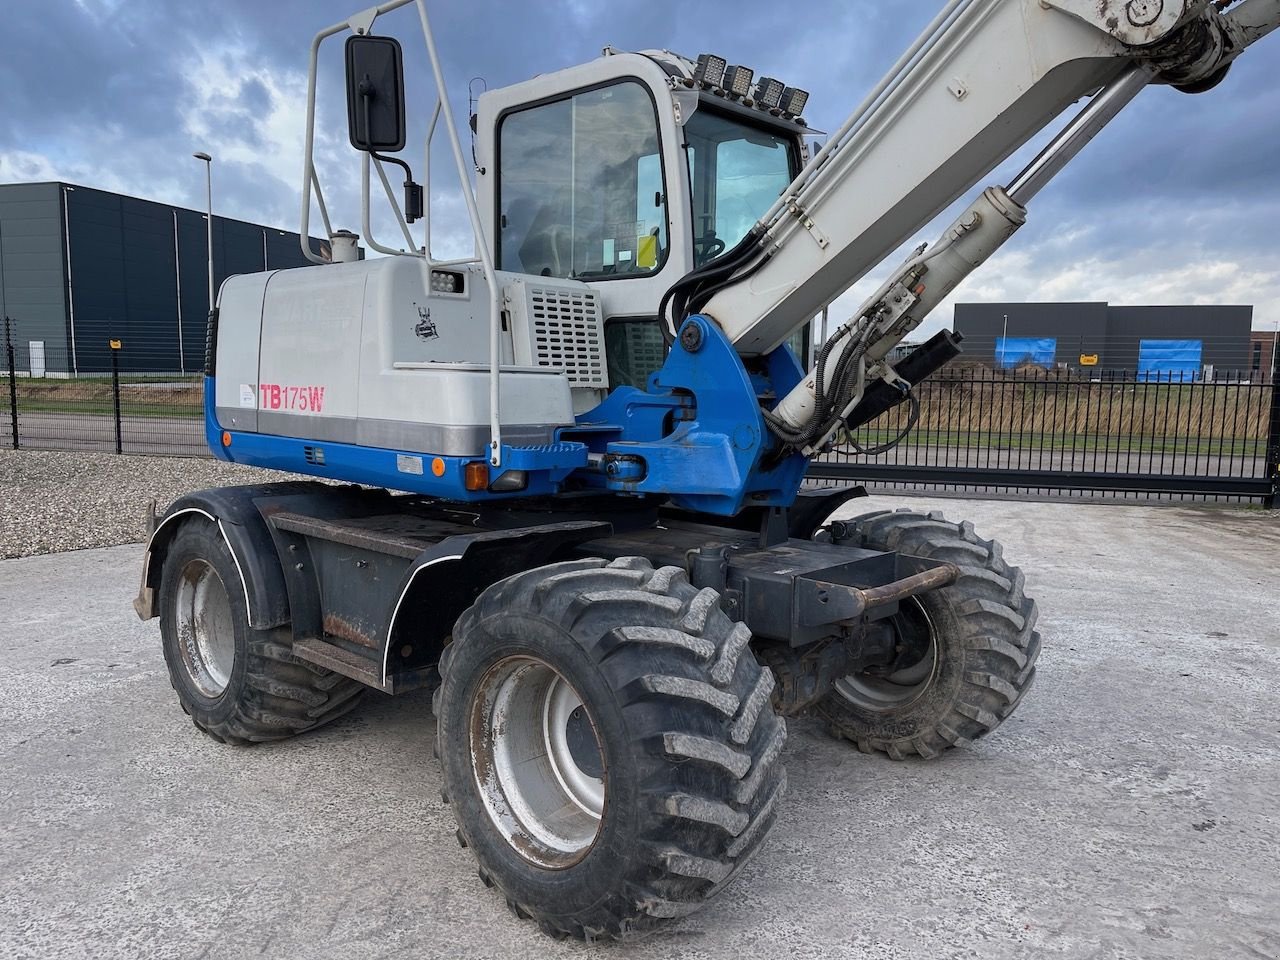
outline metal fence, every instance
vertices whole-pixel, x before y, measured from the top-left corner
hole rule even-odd
[[[141,337],[110,339],[105,343],[109,359],[92,372],[75,373],[65,345],[39,342],[39,348],[15,335],[14,324],[5,323],[0,370],[4,383],[0,395],[0,445],[14,449],[56,449],[136,454],[207,455],[203,433],[201,376],[182,372],[132,373],[151,366],[151,344]]]
[[[816,480],[854,481],[878,489],[938,489],[1248,501],[1275,507],[1280,479],[1280,378],[1216,371],[1213,381],[1145,377],[1129,372],[1046,371],[1035,367],[1003,372],[976,365],[952,365],[918,387],[919,420],[903,442],[882,455],[864,455],[842,450],[815,459],[809,475]],[[44,371],[22,367],[23,354],[6,342],[7,376],[0,395],[0,444],[13,447],[177,455],[207,455],[203,434],[201,379],[197,375],[123,372],[144,366],[146,343],[122,338],[111,352],[115,371],[74,376],[51,354],[44,358]],[[852,440],[869,449],[895,438],[906,424],[910,409],[904,404],[856,432]]]
[[[919,420],[902,444],[873,457],[840,449],[815,461],[810,474],[817,479],[852,480],[876,486],[1044,491],[1099,495],[1245,500],[1275,506],[1280,469],[1280,383],[1251,381],[1247,376],[1218,370],[1211,381],[1119,371],[1084,373],[1027,367],[1010,373],[971,365],[944,369],[917,388]],[[911,409],[905,403],[853,434],[855,444],[869,449],[894,439],[905,426]]]

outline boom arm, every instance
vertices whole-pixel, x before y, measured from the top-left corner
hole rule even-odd
[[[769,415],[774,431],[807,454],[823,444],[857,402],[869,377],[896,378],[882,360],[966,275],[982,263],[1025,221],[1025,204],[1079,149],[1150,81],[1196,90],[1213,84],[1244,47],[1280,23],[1280,0],[1246,0],[1227,14],[1206,0],[953,0],[756,226],[759,245],[697,310],[715,320],[741,355],[766,354],[1080,97],[1099,90],[1085,110],[1009,188],[989,187],[926,255],[919,249],[830,341],[819,362],[821,378],[808,377]],[[824,390],[844,391],[824,399]]]

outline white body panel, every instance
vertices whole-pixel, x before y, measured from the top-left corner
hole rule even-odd
[[[257,431],[257,424],[261,319],[265,288],[274,271],[232,277],[225,281],[219,295],[219,331],[217,345],[218,376],[215,381],[215,402],[221,427],[233,430]]]
[[[261,356],[258,369],[259,391],[259,429],[263,432],[277,432],[262,425],[268,411],[282,415],[353,419],[357,416],[358,383],[356,366],[349,361],[357,352],[362,329],[365,286],[369,272],[366,263],[335,264],[323,269],[304,268],[274,272],[267,283],[262,308]],[[323,387],[324,394],[317,401],[309,391],[303,399],[294,389]],[[278,395],[278,386],[290,391],[283,398]]]
[[[430,292],[426,264],[417,258],[391,258],[234,277],[225,284],[221,295],[216,394],[219,421],[224,428],[451,456],[483,456],[487,450],[490,426],[488,289],[477,267],[452,268],[462,281],[460,293]],[[500,354],[511,365],[500,368],[500,411],[505,441],[514,445],[550,442],[555,428],[574,423],[574,401],[570,375],[547,347],[526,336],[517,352],[507,331]],[[584,383],[583,393],[597,397],[597,385],[583,374],[605,366],[594,295],[583,283],[502,276],[514,297],[529,295],[521,280],[583,312],[587,328],[594,308],[594,357],[578,349],[573,379]]]

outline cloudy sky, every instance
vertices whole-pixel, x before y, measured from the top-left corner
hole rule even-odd
[[[0,182],[59,179],[187,206],[203,206],[203,168],[189,154],[202,149],[213,154],[217,213],[297,230],[308,45],[315,31],[352,13],[362,0],[221,0],[209,4],[162,0],[6,0],[0,59]],[[1035,202],[1028,227],[954,295],[959,300],[1107,300],[1118,304],[1242,303],[1255,305],[1255,328],[1271,329],[1280,319],[1280,82],[1280,38],[1272,37],[1244,56],[1224,83],[1206,96],[1190,97],[1160,87],[1147,90]],[[465,124],[468,80],[480,76],[491,89],[591,59],[608,43],[623,49],[662,47],[692,55],[708,49],[812,91],[807,117],[815,128],[833,130],[937,10],[942,0],[822,0],[790,5],[759,1],[621,4],[574,0],[432,0],[430,7],[456,114]],[[358,230],[358,161],[345,144],[340,57],[321,61],[322,136],[319,157],[335,222]],[[469,253],[470,241],[455,180],[439,179],[433,192],[438,253]],[[410,104],[425,114],[432,98],[414,18],[405,10],[380,22],[379,30],[401,35],[410,61]],[[879,270],[836,305],[847,314],[863,288],[879,282]],[[950,321],[949,303],[939,310],[925,332]],[[919,239],[934,240],[940,224],[922,229]],[[409,144],[426,132],[420,116]]]

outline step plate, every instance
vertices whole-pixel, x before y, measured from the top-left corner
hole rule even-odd
[[[310,638],[293,642],[292,653],[301,659],[358,681],[365,685],[393,695],[425,688],[433,688],[439,684],[439,674],[435,665],[393,674],[383,683],[380,666],[373,658],[355,653],[320,639]]]
[[[370,687],[389,692],[383,682],[381,665],[371,657],[357,654],[318,638],[310,638],[295,641],[292,646],[292,652],[301,659],[358,681]]]

